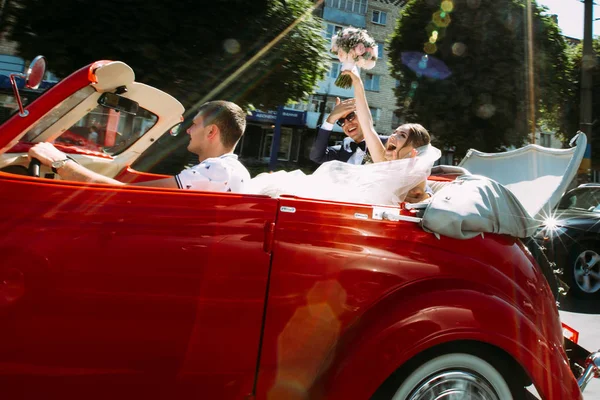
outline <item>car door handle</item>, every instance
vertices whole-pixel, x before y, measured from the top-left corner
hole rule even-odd
[[[264,230],[264,234],[263,251],[268,254],[272,253],[271,252],[274,238],[275,228],[275,223],[273,222],[268,221],[265,223]]]

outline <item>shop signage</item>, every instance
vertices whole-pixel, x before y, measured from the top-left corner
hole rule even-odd
[[[305,125],[306,121],[306,111],[301,111],[282,109],[282,125],[294,125],[301,126]],[[251,115],[246,116],[248,121],[270,123],[274,124],[277,118],[277,111],[269,111],[265,112],[257,110],[258,111],[252,111]]]

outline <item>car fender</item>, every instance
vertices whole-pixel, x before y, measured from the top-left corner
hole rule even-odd
[[[532,380],[540,394],[546,399],[579,398],[580,392],[575,379],[570,371],[561,345],[552,340],[553,336],[541,331],[514,306],[497,296],[464,287],[460,289],[437,290],[415,294],[415,290],[399,290],[387,296],[362,316],[339,342],[314,388],[312,398],[369,398],[391,374],[415,356],[438,345],[461,341],[473,341],[485,343],[500,349],[511,356],[522,367]],[[458,284],[454,283],[450,287],[456,288]]]

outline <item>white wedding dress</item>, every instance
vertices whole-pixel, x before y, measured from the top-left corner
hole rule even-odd
[[[347,202],[386,205],[397,205],[403,201],[409,190],[427,178],[435,161],[440,158],[441,152],[436,148],[430,145],[418,147],[416,157],[384,162],[362,165],[355,165],[337,161],[324,162],[312,175],[307,175],[299,170],[260,174],[253,178],[247,188],[249,193],[268,195],[272,197],[277,197],[284,194],[302,197]]]

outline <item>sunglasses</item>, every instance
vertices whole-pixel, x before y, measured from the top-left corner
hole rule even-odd
[[[346,116],[339,119],[335,122],[341,127],[342,127],[345,125],[346,121],[351,122],[355,119],[356,115],[355,116],[355,112],[352,112],[347,115]]]

